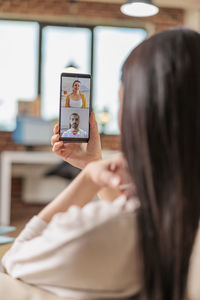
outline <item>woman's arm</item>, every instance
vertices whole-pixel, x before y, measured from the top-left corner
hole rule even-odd
[[[115,156],[114,158],[110,158],[106,160],[97,162],[90,163],[72,182],[71,184],[40,212],[38,216],[43,220],[48,223],[56,213],[61,212],[67,211],[70,206],[75,205],[81,207],[92,201],[95,195],[103,188],[107,188],[107,192],[113,188],[118,189],[119,185],[122,181],[122,177],[119,170],[121,169],[122,163],[122,156]],[[109,200],[114,200],[113,195]]]
[[[63,191],[50,203],[41,211],[38,215],[41,219],[48,223],[56,213],[60,212],[64,212],[67,211],[70,206],[75,205],[81,207],[82,207],[86,204],[92,201],[92,200],[97,193],[99,189],[98,185],[93,184],[89,178],[86,171],[82,171],[72,182],[67,188]]]

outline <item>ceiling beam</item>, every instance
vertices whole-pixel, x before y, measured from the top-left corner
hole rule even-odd
[[[153,0],[153,1],[158,7],[173,8],[192,9],[200,9],[200,1],[198,0]],[[80,2],[92,2],[105,3],[122,4],[126,2],[125,0],[77,0]]]

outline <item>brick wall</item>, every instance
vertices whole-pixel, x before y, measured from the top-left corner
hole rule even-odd
[[[8,150],[13,151],[25,151],[26,149],[26,147],[22,145],[18,145],[13,143],[12,140],[12,133],[10,132],[1,132],[0,130],[0,152]],[[118,135],[101,135],[101,142],[102,146],[104,149],[117,150],[120,148],[120,139]],[[51,146],[36,146],[32,148],[36,151],[51,151]]]
[[[10,132],[6,132],[0,131],[0,152],[8,150],[11,151],[24,151],[26,150],[26,146],[21,145],[13,143],[12,140],[12,133]],[[51,147],[45,146],[37,146],[33,148],[36,151],[40,151],[38,150],[44,151],[51,150]]]
[[[148,18],[134,18],[126,16],[120,12],[120,4],[82,2],[75,1],[71,3],[67,0],[0,0],[0,18],[18,18],[45,21],[70,23],[74,23],[78,24],[82,23],[87,24],[101,24],[116,23],[116,21],[120,24],[125,23],[123,24],[133,25],[149,23],[155,25],[155,31],[157,32],[163,29],[183,24],[184,11],[180,9],[161,8],[158,15]]]
[[[24,150],[24,146],[18,145],[14,145],[12,141],[12,136],[11,132],[1,132],[0,130],[0,152],[7,150]]]

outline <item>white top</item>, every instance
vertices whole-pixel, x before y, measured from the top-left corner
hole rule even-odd
[[[49,224],[40,219],[36,216],[31,219],[14,243],[12,247],[4,256],[2,260],[4,267],[11,276],[15,278],[20,278],[24,281],[42,288],[62,297],[77,299],[111,299],[124,298],[136,293],[141,290],[143,271],[138,243],[137,225],[134,211],[137,204],[136,199],[126,201],[125,197],[123,196],[111,203],[104,201],[91,202],[82,208],[72,206],[67,212],[56,214]],[[199,283],[200,273],[200,228],[198,229],[190,261],[187,286],[188,300],[200,300],[200,287]]]
[[[69,105],[70,107],[81,108],[82,106],[82,97],[80,100],[76,101],[71,98],[70,97]]]
[[[79,128],[77,132],[75,129],[71,128],[67,130],[62,134],[62,137],[78,138],[88,138],[88,136],[87,132]]]
[[[142,266],[139,254],[138,244],[137,229],[134,210],[135,210],[135,204],[134,200],[130,200],[126,201],[126,197],[122,196],[111,203],[104,201],[97,201],[87,204],[83,209],[73,205],[67,212],[56,214],[49,224],[40,219],[36,216],[31,219],[19,236],[9,251],[3,257],[2,262],[8,273],[15,278],[19,278],[28,283],[57,294],[58,296],[79,299],[99,299],[120,298],[127,297],[138,292],[141,287],[141,280]]]

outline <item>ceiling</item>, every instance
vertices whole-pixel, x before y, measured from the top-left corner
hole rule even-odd
[[[154,3],[159,7],[175,8],[192,9],[200,9],[200,0],[153,0]],[[111,3],[115,3],[122,4],[126,2],[125,0],[79,0],[77,1],[84,2],[94,2]]]

